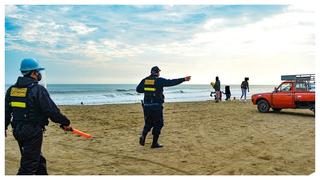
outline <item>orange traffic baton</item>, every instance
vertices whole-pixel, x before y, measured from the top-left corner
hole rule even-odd
[[[73,128],[72,130],[71,130],[73,134],[79,135],[86,138],[92,138],[92,135],[86,133],[79,130]]]
[[[74,134],[75,134],[83,137],[88,139],[93,137],[92,136],[92,135],[89,134],[73,128],[67,129],[64,128],[63,125],[60,125],[60,129],[61,128],[65,131],[71,131],[73,135]]]

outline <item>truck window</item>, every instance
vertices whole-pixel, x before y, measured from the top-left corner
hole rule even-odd
[[[284,83],[279,87],[278,91],[283,92],[287,92],[291,91],[292,84],[290,83]]]
[[[311,83],[309,87],[309,91],[311,91],[315,92],[315,84],[313,83]]]
[[[302,82],[297,82],[295,87],[296,89],[296,91],[306,91],[307,89],[306,83]]]

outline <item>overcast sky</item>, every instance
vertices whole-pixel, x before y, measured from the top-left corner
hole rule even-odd
[[[19,67],[21,59],[27,57],[36,58],[46,69],[47,83],[111,83],[115,84],[130,83],[137,83],[150,72],[150,68],[156,64],[161,68],[161,76],[168,78],[175,78],[191,75],[193,80],[188,83],[197,84],[206,84],[213,80],[215,76],[219,76],[222,84],[238,84],[246,77],[250,77],[250,84],[279,84],[281,74],[315,73],[315,13],[308,8],[282,5],[232,5],[202,6],[198,5],[180,6],[112,6],[108,5],[72,6],[61,5],[15,6],[5,6],[5,84],[12,84],[20,74]]]

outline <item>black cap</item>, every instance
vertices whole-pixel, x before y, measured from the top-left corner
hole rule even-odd
[[[161,71],[158,66],[155,66],[151,68],[151,73],[157,73]]]

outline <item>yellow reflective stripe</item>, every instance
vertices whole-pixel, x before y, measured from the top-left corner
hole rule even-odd
[[[11,102],[11,107],[17,107],[22,108],[26,108],[26,103],[24,102]]]
[[[155,84],[155,80],[151,80],[145,79],[144,84],[147,85],[154,85]]]
[[[10,96],[15,97],[26,97],[27,88],[20,88],[12,87],[10,92]]]
[[[153,92],[156,91],[156,88],[149,88],[145,87],[144,90],[145,91],[149,91]]]

